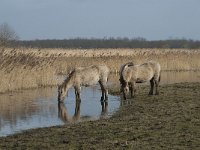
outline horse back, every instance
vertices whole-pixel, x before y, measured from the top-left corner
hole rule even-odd
[[[76,84],[87,85],[91,85],[96,84],[100,79],[101,81],[101,79],[106,77],[107,79],[109,72],[109,68],[107,66],[103,65],[92,65],[94,66],[84,67],[80,67],[75,69],[76,72],[75,73],[74,82],[78,83]]]
[[[128,82],[132,80],[133,81],[138,82],[136,83],[141,83],[151,80],[154,76],[154,78],[158,79],[160,75],[160,64],[154,61],[149,61],[151,62],[147,62],[140,65],[136,65],[128,67],[125,68],[123,72],[123,76],[124,80],[128,81]]]

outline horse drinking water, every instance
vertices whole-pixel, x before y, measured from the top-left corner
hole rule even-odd
[[[149,81],[150,81],[151,89],[150,87],[149,95],[153,95],[154,89],[154,83],[155,85],[155,93],[156,95],[160,93],[158,91],[158,87],[160,80],[160,74],[161,68],[159,63],[154,61],[150,61],[140,65],[136,65],[129,63],[126,64],[121,67],[120,72],[120,78],[121,90],[123,93],[124,99],[126,99],[126,96],[129,92],[129,88],[131,92],[131,97],[135,96],[133,95],[136,91],[135,85],[137,84],[135,83],[143,83]]]
[[[74,86],[76,99],[80,100],[80,94],[81,86],[88,86],[93,85],[99,82],[101,88],[102,94],[101,100],[107,100],[108,98],[108,92],[107,83],[109,72],[109,68],[105,65],[92,65],[94,66],[84,67],[79,67],[74,69],[63,82],[62,84],[58,86],[58,101],[60,102],[64,101],[64,99],[68,91],[72,86],[73,88]]]

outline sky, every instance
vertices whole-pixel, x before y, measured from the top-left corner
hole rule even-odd
[[[111,37],[116,38],[120,37],[122,38],[126,37],[131,39],[133,38],[142,37],[148,40],[160,40],[180,38],[200,40],[200,0],[0,0],[0,24],[6,23],[15,30],[21,40],[50,39],[58,39],[83,38],[109,38]]]

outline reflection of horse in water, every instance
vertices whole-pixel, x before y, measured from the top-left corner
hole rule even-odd
[[[109,68],[105,65],[92,65],[94,66],[84,67],[79,67],[74,69],[63,82],[62,84],[58,86],[58,101],[64,101],[64,99],[68,91],[71,87],[74,87],[75,91],[76,99],[79,99],[80,101],[80,94],[81,86],[88,86],[93,85],[99,82],[101,88],[102,94],[101,100],[107,100],[108,98],[108,92],[107,83],[109,72]]]
[[[66,108],[64,103],[60,102],[58,104],[58,116],[63,122],[68,123],[75,123],[79,121],[80,121],[80,107],[81,101],[76,100],[76,104],[74,114],[73,116],[70,116],[67,111],[67,108]],[[102,110],[101,111],[100,118],[106,118],[108,114],[108,101],[101,101]],[[86,120],[90,120],[92,118],[85,118]]]
[[[101,118],[106,118],[108,114],[108,101],[101,101],[102,110],[101,115],[100,119]]]
[[[58,113],[59,119],[60,117],[62,121],[68,123],[74,123],[79,121],[80,119],[80,101],[76,101],[75,111],[73,116],[72,117],[68,114],[67,109],[64,104],[65,103],[59,102],[58,105]]]
[[[160,74],[161,68],[159,63],[154,61],[150,61],[140,65],[136,65],[134,64],[128,63],[122,66],[120,70],[120,76],[121,90],[123,93],[124,99],[126,99],[126,96],[129,92],[129,88],[131,92],[131,97],[133,97],[133,91],[134,93],[136,92],[136,88],[135,87],[136,83],[143,83],[149,81],[150,81],[151,89],[150,87],[149,95],[153,95],[154,87],[154,83],[155,85],[155,93],[156,95],[160,93],[158,91],[158,87],[160,80]]]

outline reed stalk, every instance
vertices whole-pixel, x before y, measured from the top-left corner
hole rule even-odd
[[[0,77],[0,92],[4,92],[17,90],[31,88],[35,88],[43,86],[53,86],[58,84],[62,81],[56,76],[59,74],[63,74],[65,75],[76,66],[87,66],[95,64],[106,64],[110,68],[111,72],[117,73],[121,65],[127,62],[133,62],[139,64],[149,60],[154,60],[158,61],[161,65],[162,70],[169,71],[183,71],[200,70],[200,50],[184,49],[91,49],[87,50],[79,49],[44,49],[20,48],[16,49],[6,48],[7,49],[0,48]]]

